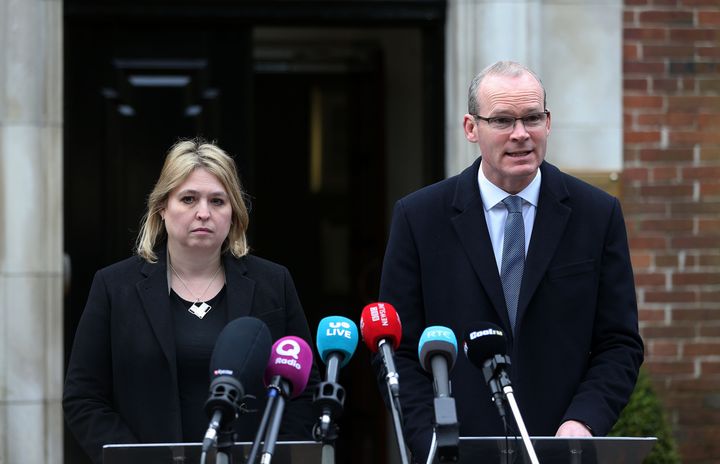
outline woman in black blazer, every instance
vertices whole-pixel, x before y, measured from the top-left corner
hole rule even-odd
[[[286,267],[250,255],[246,237],[248,215],[234,161],[217,146],[197,141],[180,141],[168,153],[158,181],[150,195],[137,242],[137,255],[103,269],[97,272],[75,337],[66,379],[63,402],[66,419],[72,432],[95,463],[102,462],[102,445],[111,443],[201,442],[209,420],[203,409],[209,390],[209,360],[218,334],[228,321],[244,316],[253,316],[265,322],[274,340],[287,335],[296,335],[311,343],[310,332],[291,277]],[[315,367],[306,393],[289,404],[283,422],[284,432],[292,438],[309,439],[314,417],[311,402],[313,385],[319,380]],[[236,439],[253,440],[263,406],[263,399],[248,407],[259,409],[259,413],[242,415],[235,425]],[[264,397],[259,373],[257,385],[244,386],[247,392]]]

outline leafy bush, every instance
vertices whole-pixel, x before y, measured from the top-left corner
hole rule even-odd
[[[657,437],[657,442],[643,464],[677,464],[681,462],[672,433],[661,404],[653,389],[649,376],[641,369],[635,389],[628,404],[622,412],[618,421],[610,433],[611,436],[643,437],[652,436]]]

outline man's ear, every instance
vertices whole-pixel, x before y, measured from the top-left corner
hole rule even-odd
[[[471,142],[475,143],[478,142],[478,135],[476,130],[477,128],[477,121],[473,116],[469,114],[465,114],[463,120],[463,127],[466,139]]]

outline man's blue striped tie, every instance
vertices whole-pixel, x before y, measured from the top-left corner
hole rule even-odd
[[[515,328],[520,287],[524,268],[525,254],[525,233],[522,212],[522,197],[511,195],[502,200],[508,210],[508,216],[505,224],[501,266],[501,278],[508,314],[513,332]]]

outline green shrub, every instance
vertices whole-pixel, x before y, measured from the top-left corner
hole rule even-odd
[[[643,437],[652,436],[657,437],[657,441],[648,457],[644,460],[644,464],[677,464],[681,462],[677,450],[676,444],[667,421],[661,404],[652,387],[650,379],[643,369],[641,371],[635,389],[628,404],[622,412],[618,421],[610,433],[611,436]]]

